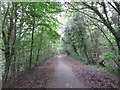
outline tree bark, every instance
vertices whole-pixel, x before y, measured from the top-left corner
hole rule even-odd
[[[16,49],[15,45],[16,41],[16,30],[17,16],[17,3],[12,4],[14,5],[14,9],[16,9],[14,11],[15,15],[14,16],[15,18],[15,22],[12,24],[14,25],[13,28],[13,33],[12,46],[11,45],[12,48],[11,53],[13,57],[13,64],[12,69],[13,67],[12,71],[14,76],[16,73],[16,66],[15,68],[16,64]]]
[[[34,37],[35,24],[35,17],[33,15],[33,25],[32,34],[31,41],[32,39],[31,44],[30,57],[29,64],[29,68],[31,68],[32,59],[33,49]]]

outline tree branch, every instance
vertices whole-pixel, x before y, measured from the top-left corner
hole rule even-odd
[[[119,10],[109,2],[107,3],[114,8],[118,13],[120,16],[120,10]]]

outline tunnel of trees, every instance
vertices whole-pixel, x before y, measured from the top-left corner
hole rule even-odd
[[[39,64],[47,58],[55,55],[58,53],[62,53],[66,55],[70,56],[88,65],[99,67],[103,70],[117,75],[120,75],[118,72],[119,68],[120,60],[119,54],[120,56],[120,2],[115,2],[113,1],[109,2],[65,2],[64,3],[60,2],[0,2],[1,8],[1,30],[0,37],[1,35],[0,42],[0,64],[1,64],[0,68],[2,73],[3,83],[4,83],[12,77],[18,75],[23,72]],[[58,16],[59,17],[67,18],[66,23],[63,23],[58,20]],[[62,30],[62,34],[58,32]]]

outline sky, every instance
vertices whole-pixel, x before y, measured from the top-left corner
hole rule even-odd
[[[60,16],[60,13],[57,17],[57,18],[61,24],[60,26],[61,27],[57,29],[57,32],[63,37],[64,36],[64,32],[65,26],[68,20],[67,16],[66,18],[65,15],[67,13],[63,12],[62,12]]]
[[[62,12],[58,14],[57,13],[57,18],[58,20],[61,24],[59,28],[58,27],[57,31],[62,37],[64,37],[64,32],[66,24],[67,24],[68,18],[66,15],[67,14],[64,10],[64,12]],[[66,3],[65,2],[65,1],[69,1],[70,2],[72,0],[58,0],[62,2],[62,4]],[[67,8],[63,5],[62,6],[65,10]]]

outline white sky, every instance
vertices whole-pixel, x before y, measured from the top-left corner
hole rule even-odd
[[[64,2],[70,2],[72,0],[57,0],[55,1]]]
[[[57,31],[63,38],[64,34],[64,29],[66,24],[68,20],[67,16],[66,18],[65,15],[67,13],[63,12],[62,12],[60,17],[60,13],[57,17],[57,18],[62,25],[61,24],[60,29],[59,27]]]

